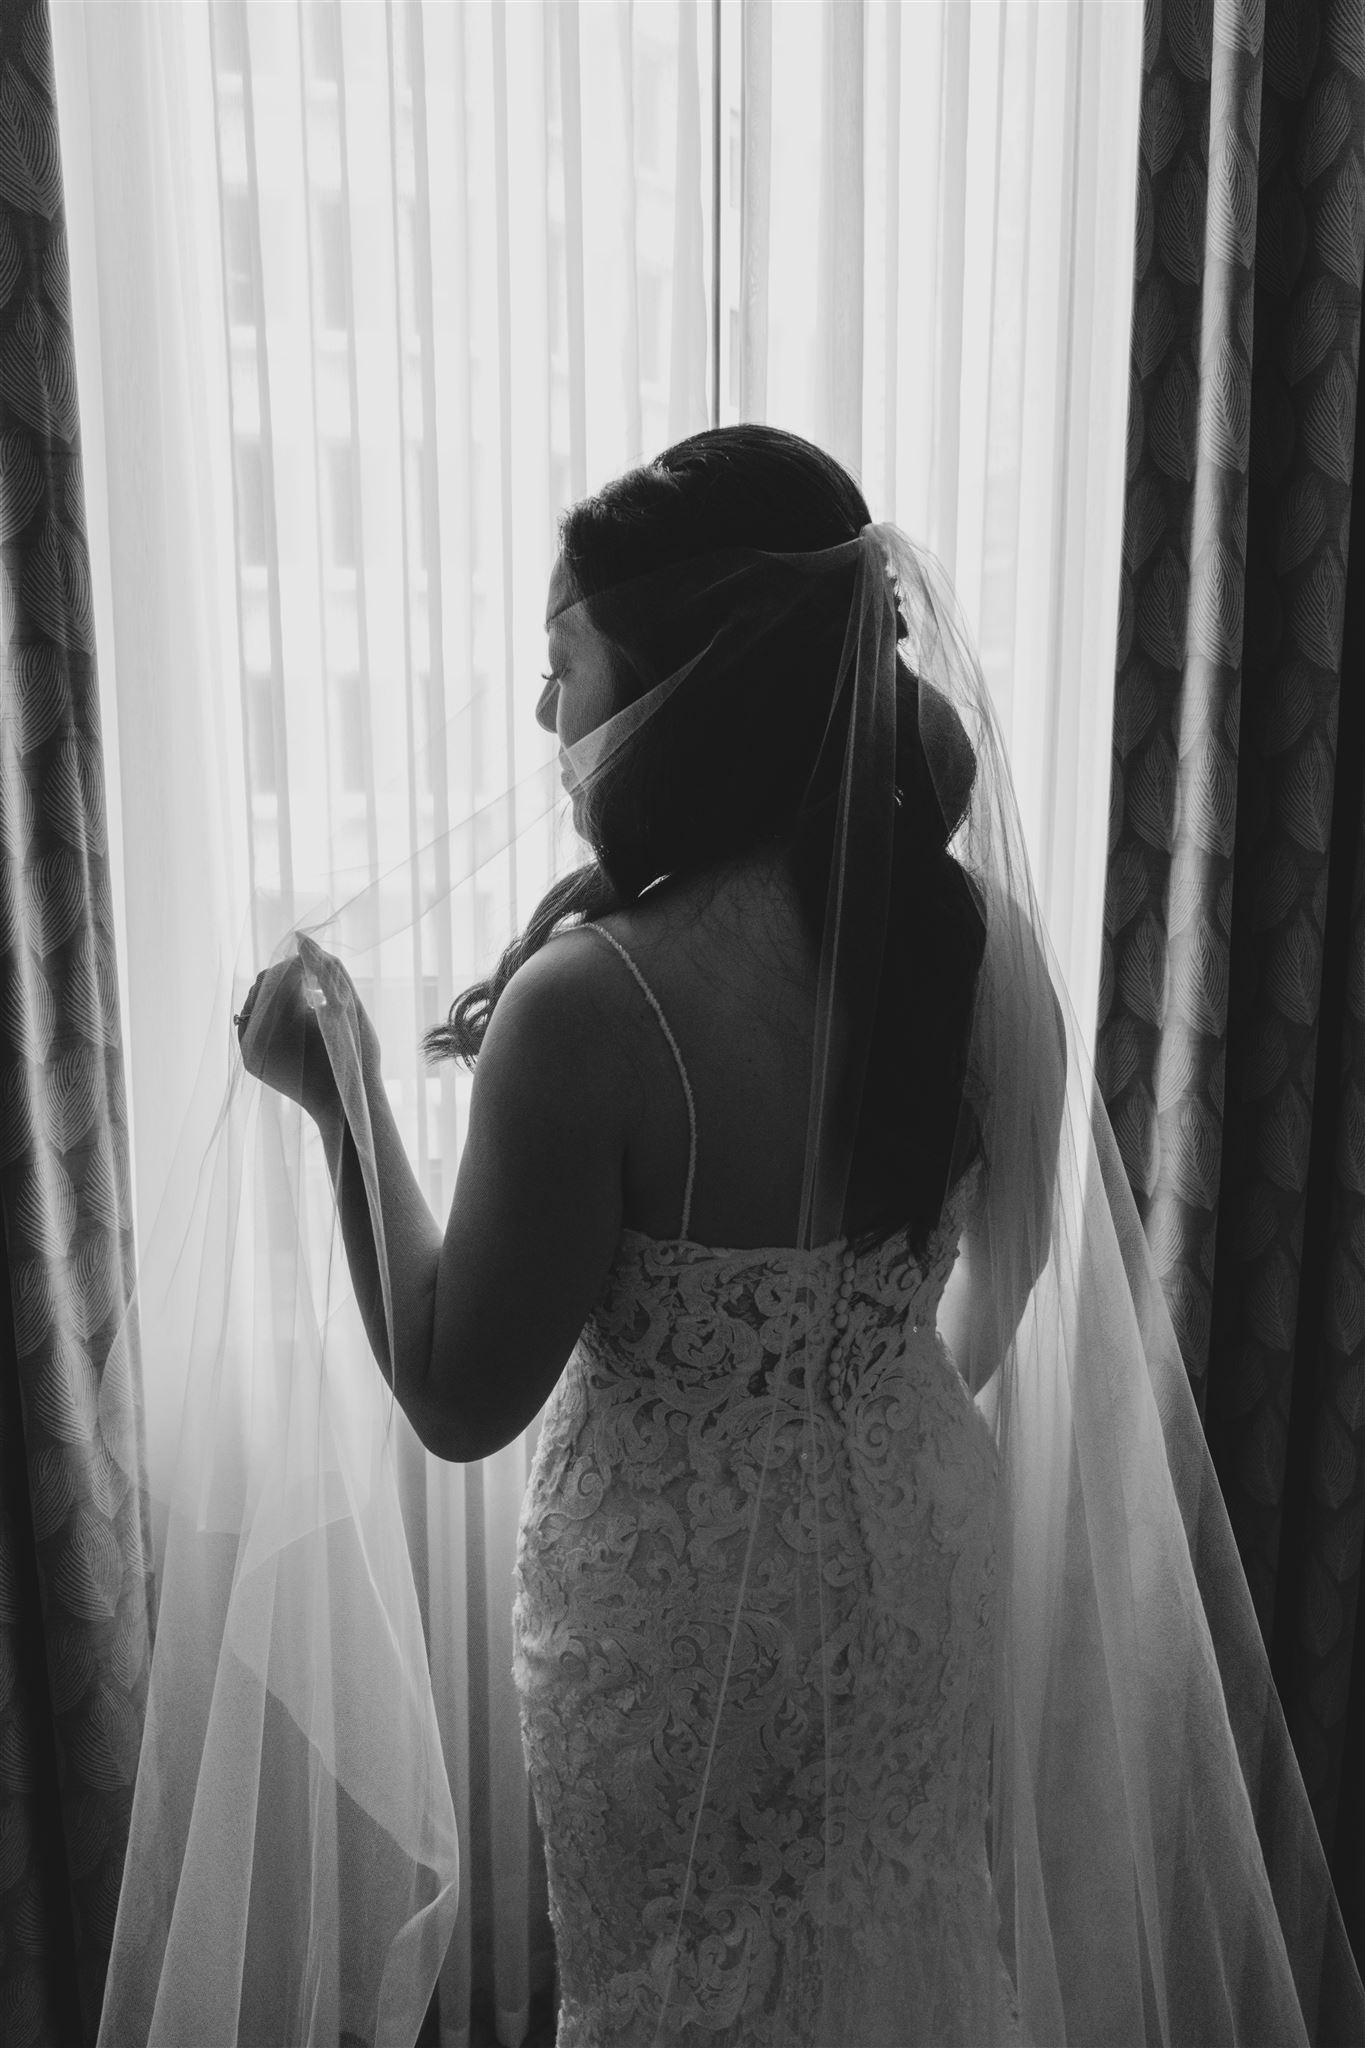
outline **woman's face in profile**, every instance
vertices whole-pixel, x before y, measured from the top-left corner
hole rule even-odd
[[[612,716],[613,694],[609,648],[588,619],[585,607],[576,606],[561,556],[556,558],[547,590],[546,628],[549,676],[537,706],[536,717],[543,730],[556,732],[561,750],[561,769],[567,768],[563,752]]]

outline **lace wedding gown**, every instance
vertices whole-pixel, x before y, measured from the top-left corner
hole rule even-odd
[[[1019,2040],[985,1859],[995,1578],[991,1520],[996,1448],[934,1324],[978,1177],[976,1165],[956,1185],[921,1261],[901,1231],[857,1257],[839,1240],[816,1249],[711,1247],[688,1240],[692,1169],[676,1241],[625,1230],[607,1280],[546,1409],[519,1523],[513,1657],[527,1764],[545,1845],[561,1995],[557,2048],[644,2048],[657,2041],[798,2048],[814,2026],[821,1929],[869,2003],[840,2009],[847,2048]],[[814,1356],[796,1342],[782,1361],[788,1281],[796,1268],[816,1291]],[[741,1625],[731,1652],[730,1629],[766,1447],[768,1464]],[[728,1690],[695,1845],[696,1808],[728,1658]],[[656,1011],[693,1106],[685,1066],[655,998],[624,948],[597,928],[618,949]],[[832,1889],[824,1866],[827,1819],[843,1845]],[[806,1372],[816,1373],[814,1450],[806,1416]],[[676,1899],[694,1856],[680,1934]],[[847,1391],[830,1398],[831,1351]],[[780,1407],[768,1444],[775,1373]]]

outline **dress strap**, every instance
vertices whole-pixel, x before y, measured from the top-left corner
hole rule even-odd
[[[680,1233],[682,1239],[687,1239],[695,1169],[696,1141],[696,1122],[693,1095],[679,1048],[656,997],[627,949],[611,934],[599,925],[589,922],[579,928],[595,933],[614,948],[629,968],[650,1004],[671,1049],[678,1068],[686,1101],[689,1123],[689,1162]]]

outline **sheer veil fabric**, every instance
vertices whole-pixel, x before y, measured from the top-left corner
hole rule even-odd
[[[834,1349],[821,1260],[840,1239],[884,957],[892,932],[898,719],[915,716],[932,789],[984,927],[958,1132],[939,1216],[966,1216],[937,1328],[991,1444],[993,1544],[982,1574],[994,1608],[989,1803],[981,1847],[995,1934],[972,1952],[959,1996],[982,2040],[1024,2039],[1036,2048],[1362,2041],[1365,2002],[1151,1255],[1035,899],[1009,768],[980,667],[942,566],[892,524],[871,524],[844,545],[808,555],[718,552],[584,600],[596,628],[644,662],[638,698],[566,752],[574,783],[628,770],[633,736],[662,712],[725,740],[725,707],[771,636],[852,575],[852,596],[821,758],[839,789],[822,938],[799,1242],[782,1315],[808,1360]],[[394,1467],[390,1404],[348,1294],[325,1167],[298,1110],[247,1081],[234,1054],[208,1156],[181,1160],[139,1287],[142,1349],[184,1362],[173,1497],[153,1504],[164,1568],[149,1708],[101,2043],[413,2041],[454,1924],[460,1861]],[[789,2038],[830,2048],[905,2042],[916,1901],[891,1875],[874,1883],[855,1797],[859,1758],[830,1778],[808,1953]],[[354,975],[396,934],[378,892],[337,893],[275,949],[299,957],[366,1180],[392,1332]],[[562,804],[551,765],[412,863],[414,917],[444,917],[481,868]],[[775,1388],[758,1495],[745,1505],[749,1540],[715,1712],[713,1746],[746,1667],[768,1483],[784,1453]],[[660,1980],[655,2040],[687,2040],[695,1966],[683,1936],[712,1786],[708,1763]],[[812,1454],[783,1510],[816,1534],[804,1556],[806,1611],[822,1618],[821,1500],[842,1479]],[[808,1450],[830,1423],[830,1383],[808,1370],[803,1391]],[[822,1643],[827,1728],[840,1717],[839,1655]],[[886,1370],[885,1332],[877,1354],[844,1356],[845,1385]],[[246,1232],[267,1247],[247,1282]],[[903,1346],[922,1343],[908,1298]],[[852,1030],[835,1066],[836,1016]],[[964,733],[976,770],[964,800]],[[882,1574],[892,1627],[897,1579]],[[913,1809],[889,1820],[911,1839]]]

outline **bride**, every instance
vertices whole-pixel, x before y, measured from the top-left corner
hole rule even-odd
[[[387,1107],[374,1029],[342,964],[307,938],[257,979],[239,1022],[246,1069],[308,1110],[322,1131],[359,1307],[380,1369],[428,1450],[452,1461],[486,1458],[543,1414],[516,1550],[513,1658],[527,1768],[543,1835],[560,1979],[559,2048],[638,2048],[665,2042],[834,2048],[1346,2041],[1365,2007],[1160,1289],[1035,903],[1005,757],[981,673],[939,565],[870,512],[854,481],[818,447],[771,427],[699,433],[565,513],[547,595],[548,672],[536,715],[554,733],[588,863],[554,885],[488,979],[461,995],[426,1050],[476,1067],[468,1131],[446,1227],[432,1220]]]

